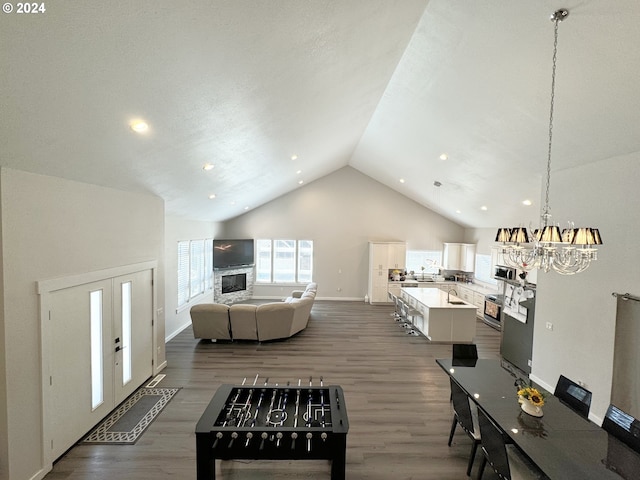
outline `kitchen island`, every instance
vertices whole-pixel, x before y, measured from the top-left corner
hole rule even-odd
[[[461,299],[438,289],[426,288],[401,288],[401,298],[423,315],[414,319],[414,326],[430,340],[435,342],[472,343],[476,332],[476,306],[466,303]]]

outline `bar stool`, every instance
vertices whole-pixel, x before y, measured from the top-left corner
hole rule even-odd
[[[388,291],[388,297],[390,301],[394,304],[394,311],[391,315],[396,321],[400,321],[401,319],[400,310],[400,306],[398,297],[390,291]]]
[[[401,307],[401,317],[404,322],[403,327],[408,329],[407,334],[417,336],[420,334],[414,330],[414,326],[415,318],[422,315],[421,313],[410,305],[409,303],[400,298],[399,299]]]

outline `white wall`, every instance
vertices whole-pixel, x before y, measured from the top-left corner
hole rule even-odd
[[[350,167],[345,167],[329,175],[304,186],[263,206],[225,223],[223,234],[230,238],[242,238],[309,239],[314,241],[314,279],[318,284],[318,298],[363,299],[367,291],[368,267],[368,244],[369,240],[388,241],[406,241],[409,249],[441,249],[443,242],[462,241],[464,237],[463,228]],[[290,286],[265,287],[256,285],[253,296],[283,296],[290,290]]]
[[[4,334],[2,346],[4,361],[0,361],[6,384],[6,401],[1,400],[0,429],[1,443],[0,478],[19,480],[42,477],[49,467],[42,462],[42,409],[39,306],[36,291],[36,281],[154,260],[158,262],[157,302],[164,305],[164,203],[159,197],[131,193],[3,168],[0,172],[2,240],[3,315],[0,320]],[[164,324],[159,317],[156,341],[161,351],[157,353],[157,362],[164,362]]]
[[[492,251],[492,247],[496,247],[495,238],[497,227],[496,228],[466,229],[464,242],[476,244],[476,254],[491,255]]]
[[[188,306],[177,312],[177,246],[179,241],[203,239],[208,238],[218,238],[221,225],[217,223],[195,221],[173,216],[165,216],[165,258],[167,275],[165,285],[165,329],[167,342],[191,323]],[[213,293],[197,298],[195,303],[213,302]]]

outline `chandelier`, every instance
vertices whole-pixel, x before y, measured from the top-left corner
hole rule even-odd
[[[581,272],[588,268],[591,262],[597,260],[597,245],[602,245],[598,228],[577,228],[570,222],[568,227],[561,231],[559,226],[551,223],[551,212],[549,204],[549,191],[551,171],[551,157],[557,52],[558,34],[558,24],[570,15],[567,9],[560,9],[551,15],[550,20],[554,22],[554,36],[553,61],[549,123],[545,203],[541,213],[541,227],[532,231],[524,227],[506,228],[498,228],[495,241],[501,243],[500,251],[507,266],[521,269],[527,271],[538,269],[545,271],[553,270],[561,274],[570,275]]]

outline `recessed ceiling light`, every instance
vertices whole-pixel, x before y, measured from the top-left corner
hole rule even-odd
[[[405,179],[404,178],[400,178],[399,181],[399,182],[404,184],[405,183]]]
[[[216,198],[216,194],[211,194],[207,197],[210,199],[214,199]]]
[[[300,185],[302,185],[304,182],[304,180],[299,180],[298,183]]]
[[[532,201],[527,199],[527,200],[522,201],[523,205],[528,206],[532,205]]]
[[[456,210],[456,212],[457,214],[461,214],[461,210]]]
[[[249,206],[245,206],[244,208],[245,212],[247,209],[248,211],[250,207]]]
[[[291,156],[291,160],[295,160],[294,161],[298,159],[298,155],[294,154]]]
[[[147,123],[142,120],[137,119],[130,122],[130,127],[134,132],[139,133],[143,133],[147,131],[149,127]]]
[[[298,174],[298,175],[302,173],[302,170],[298,170],[297,169],[296,174]]]
[[[488,210],[487,206],[484,206],[484,205],[480,207],[482,209],[480,210],[486,211]]]
[[[202,166],[203,170],[208,171],[213,169],[214,167],[214,165],[210,163],[207,163]]]
[[[448,155],[446,153],[442,153],[439,158],[441,159],[439,160],[446,160],[448,159]]]

